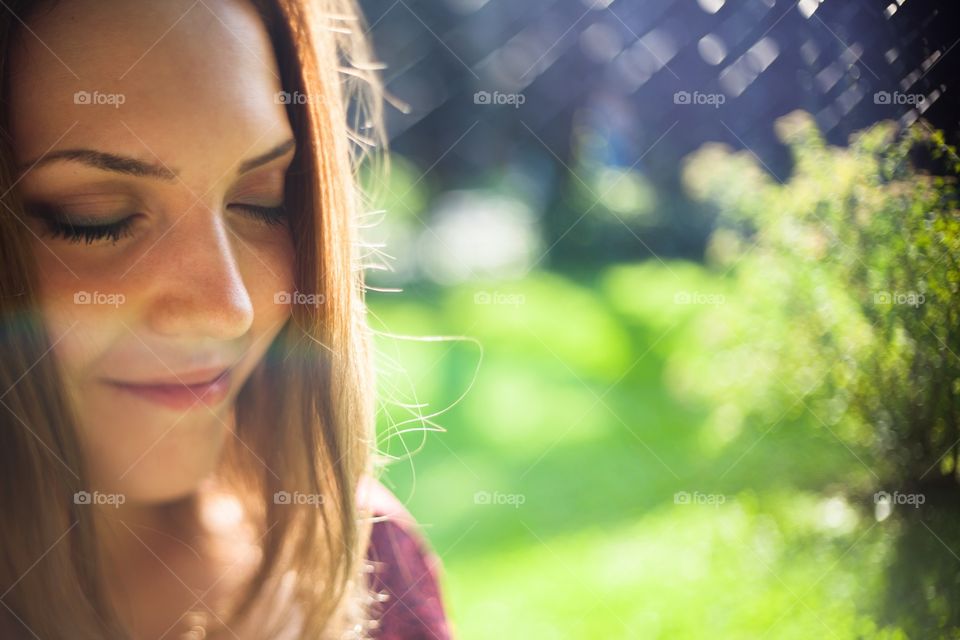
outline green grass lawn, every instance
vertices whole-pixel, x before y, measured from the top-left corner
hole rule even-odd
[[[378,337],[381,394],[387,401],[379,418],[384,451],[396,457],[385,480],[411,509],[444,562],[447,605],[460,638],[906,638],[890,626],[878,632],[874,606],[883,587],[893,521],[876,522],[866,502],[857,504],[829,486],[834,473],[858,468],[851,452],[828,434],[807,427],[803,413],[789,414],[774,427],[744,425],[734,406],[709,406],[688,391],[680,364],[708,357],[697,334],[702,305],[677,303],[677,293],[722,295],[727,283],[696,265],[643,263],[572,278],[539,271],[522,280],[371,295],[372,324],[380,331],[409,336],[463,336],[471,339],[423,341]],[[675,493],[686,492],[709,504],[676,504]]]

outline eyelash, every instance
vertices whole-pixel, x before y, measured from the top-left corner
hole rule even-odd
[[[44,218],[49,237],[54,239],[61,238],[73,243],[82,243],[88,244],[109,239],[114,245],[122,238],[132,236],[131,227],[136,216],[132,215],[118,221],[102,225],[81,225],[73,224],[68,220],[50,216]],[[253,205],[235,204],[230,206],[242,210],[255,219],[269,225],[277,225],[282,224],[287,214],[286,208],[282,205],[278,207],[268,207]]]

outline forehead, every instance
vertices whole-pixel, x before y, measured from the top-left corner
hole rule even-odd
[[[190,165],[190,156],[234,161],[281,138],[290,131],[283,104],[274,98],[281,87],[273,51],[263,23],[252,5],[242,0],[58,0],[29,18],[11,49],[9,120],[17,161],[22,163],[54,148],[87,147],[116,152],[147,151],[172,165]]]

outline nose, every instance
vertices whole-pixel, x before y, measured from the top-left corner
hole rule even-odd
[[[179,220],[152,248],[146,277],[149,281],[146,286],[154,293],[146,309],[146,324],[157,334],[169,337],[226,340],[240,337],[249,330],[253,321],[253,305],[231,242],[231,237],[220,214],[198,203]]]

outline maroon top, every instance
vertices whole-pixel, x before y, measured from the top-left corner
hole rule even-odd
[[[376,606],[375,617],[379,622],[379,628],[372,631],[371,637],[377,640],[450,640],[452,636],[444,608],[439,586],[439,578],[442,571],[441,561],[428,545],[412,516],[394,495],[375,479],[366,485],[367,493],[363,499],[378,519],[372,526],[371,543],[366,557],[374,566],[371,582],[372,589],[385,596],[384,601]]]

